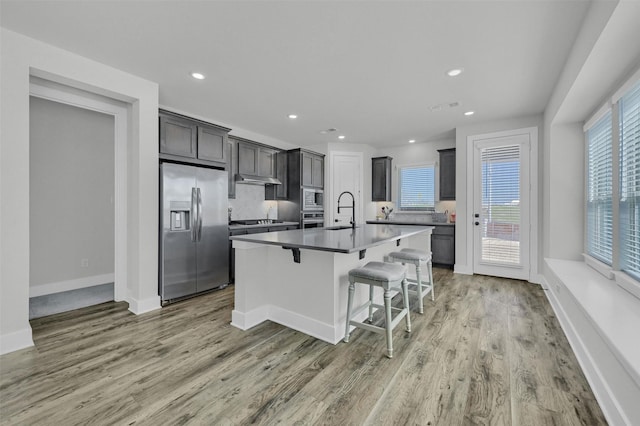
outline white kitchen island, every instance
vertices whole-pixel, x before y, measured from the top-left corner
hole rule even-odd
[[[336,345],[344,336],[345,328],[348,281],[348,271],[372,261],[382,261],[388,253],[405,248],[417,248],[430,251],[431,226],[409,226],[378,224],[367,224],[345,229],[318,228],[232,236],[235,252],[235,304],[231,325],[246,330],[267,320],[272,321]],[[364,286],[356,289],[354,305],[365,302],[368,298],[368,289]],[[375,295],[378,303],[382,303],[382,291]],[[363,312],[356,320],[363,320],[367,313]],[[409,268],[407,275],[411,276],[413,268]]]

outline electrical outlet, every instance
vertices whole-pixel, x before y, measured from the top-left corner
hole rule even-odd
[[[84,258],[86,259],[81,259],[81,267],[86,268],[90,267],[89,266],[89,259],[88,259]]]

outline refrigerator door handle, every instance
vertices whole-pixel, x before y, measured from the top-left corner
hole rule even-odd
[[[197,191],[197,197],[198,215],[198,219],[197,241],[201,241],[202,237],[202,222],[203,224],[202,215],[203,210],[202,207],[202,203],[201,190],[198,186]]]
[[[192,187],[191,200],[191,218],[190,222],[191,230],[191,238],[192,242],[197,241],[197,231],[198,215],[197,192],[197,188]]]

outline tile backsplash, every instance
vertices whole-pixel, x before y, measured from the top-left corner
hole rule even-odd
[[[384,206],[394,208],[394,210],[391,215],[391,219],[401,219],[408,222],[419,222],[432,220],[432,215],[427,213],[423,214],[417,213],[404,213],[395,211],[395,204],[391,202],[376,202],[376,216],[382,216],[381,208]],[[436,212],[443,212],[447,211],[448,215],[456,211],[456,201],[440,201],[436,202],[435,209]],[[449,222],[448,218],[447,222]]]
[[[236,184],[236,199],[229,199],[229,206],[232,210],[232,220],[253,219],[277,219],[278,215],[278,205],[276,201],[264,200],[264,194],[265,190],[263,185]]]

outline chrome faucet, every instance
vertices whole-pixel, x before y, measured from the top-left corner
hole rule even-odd
[[[344,191],[339,195],[337,204],[338,204],[337,208],[337,212],[340,213],[341,209],[351,209],[352,211],[352,218],[350,222],[352,228],[355,229],[356,225],[355,218],[355,198],[353,194],[352,193],[348,191]],[[340,206],[340,201],[341,197],[345,194],[349,194],[351,196],[352,200],[352,205],[350,206]]]

